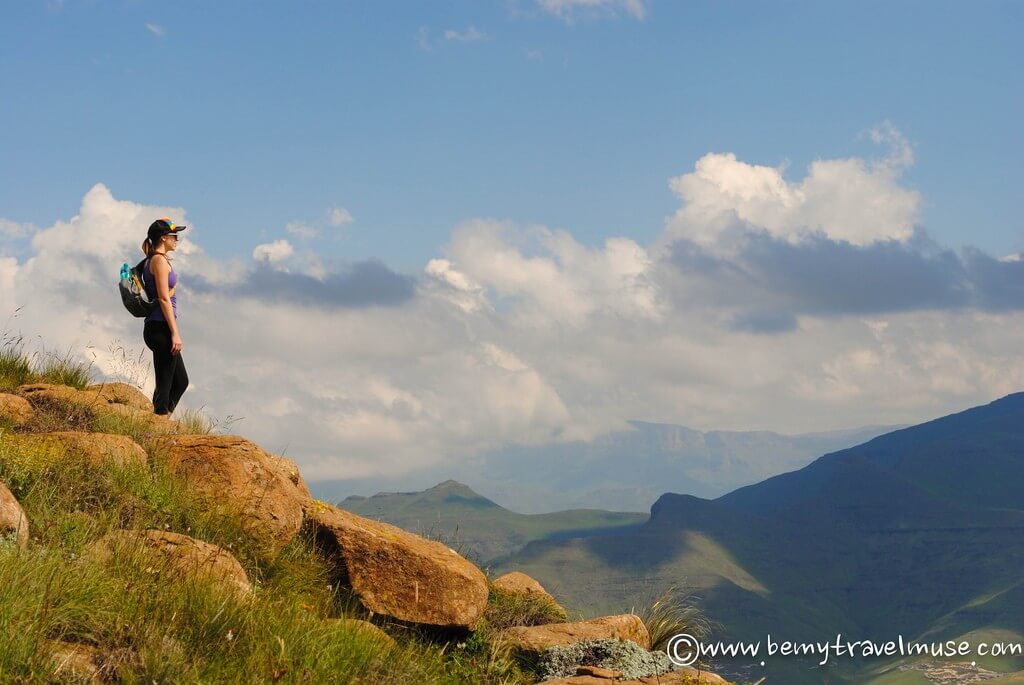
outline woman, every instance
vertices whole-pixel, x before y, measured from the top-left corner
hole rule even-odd
[[[177,277],[170,264],[169,254],[177,248],[179,234],[186,226],[175,226],[170,219],[164,218],[154,221],[149,228],[147,237],[141,247],[147,258],[143,268],[143,282],[148,298],[158,303],[144,321],[144,342],[153,353],[156,386],[153,397],[154,413],[170,417],[188,385],[188,377],[181,354],[182,343],[176,320],[176,297],[174,293]]]

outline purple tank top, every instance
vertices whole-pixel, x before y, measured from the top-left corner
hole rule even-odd
[[[148,261],[143,269],[143,282],[147,295],[151,301],[155,301],[157,297],[155,282],[155,278],[150,271],[150,265]],[[157,304],[151,313],[146,316],[145,321],[166,321],[161,307]],[[168,276],[168,285],[169,289],[175,288],[177,280],[176,274],[172,269]],[[174,316],[177,321],[176,294],[171,293],[170,299]]]

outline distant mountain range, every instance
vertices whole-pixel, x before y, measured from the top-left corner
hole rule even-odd
[[[637,527],[649,518],[647,514],[584,509],[532,515],[515,513],[476,493],[467,486],[449,479],[423,492],[393,493],[379,493],[371,497],[351,496],[339,503],[340,507],[357,514],[386,521],[426,537],[442,540],[482,566],[498,558],[510,555],[536,540],[618,533]]]
[[[642,604],[668,586],[681,583],[695,590],[707,615],[723,624],[719,639],[763,641],[770,632],[776,639],[825,642],[839,633],[851,639],[938,641],[950,640],[1024,642],[1024,396],[1020,392],[981,407],[882,435],[856,446],[826,454],[805,467],[708,499],[686,494],[664,494],[653,504],[648,522],[616,532],[534,540],[493,564],[495,574],[516,568],[536,578],[570,609],[586,608],[591,613],[619,611]],[[730,675],[797,685],[823,682],[886,685],[941,682],[952,667],[929,658],[833,658],[822,668],[817,657],[775,657],[767,658],[765,667],[747,660],[720,661],[715,670]],[[987,674],[1024,670],[1024,657],[968,657],[954,683]],[[1024,672],[987,682],[1008,684],[1024,682]]]
[[[737,432],[725,431],[702,432],[682,426],[632,421],[632,430],[612,433],[591,441],[539,446],[512,446],[486,454],[470,462],[438,467],[393,478],[325,481],[310,483],[316,497],[334,501],[353,494],[364,495],[380,491],[420,491],[442,480],[451,479],[472,484],[477,492],[519,513],[541,513],[580,508],[598,508],[616,511],[646,511],[666,491],[687,493],[702,497],[715,497],[742,486],[802,467],[821,454],[856,445],[893,429],[889,427],[873,427],[789,436],[766,431]]]

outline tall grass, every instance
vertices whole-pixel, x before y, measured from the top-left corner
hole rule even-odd
[[[240,528],[240,521],[206,512],[185,485],[161,469],[162,455],[151,448],[150,466],[95,465],[44,442],[18,440],[16,436],[0,436],[0,479],[10,487],[26,511],[32,540],[25,551],[8,542],[0,545],[0,665],[0,682],[51,683],[54,640],[83,645],[95,650],[102,678],[128,683],[342,682],[389,683],[527,683],[484,626],[466,639],[446,639],[408,628],[388,628],[399,637],[399,646],[390,646],[364,633],[324,621],[328,618],[354,614],[356,608],[344,589],[330,584],[331,567],[303,537],[296,538],[274,560],[267,560]],[[231,551],[242,564],[256,589],[248,601],[207,582],[172,580],[123,554],[114,567],[105,566],[89,553],[90,545],[108,532],[123,528],[168,530],[201,539]]]
[[[24,338],[3,334],[0,338],[0,391],[10,391],[26,383],[48,383],[72,386],[82,390],[92,382],[93,374],[92,363],[83,361],[73,356],[70,351],[62,354],[52,351],[38,351],[30,354],[25,351]]]
[[[664,650],[672,636],[682,633],[689,634],[700,642],[704,642],[715,626],[704,614],[697,604],[698,599],[691,590],[678,585],[672,585],[663,591],[657,598],[641,607],[639,611],[635,611],[649,631],[652,650]]]

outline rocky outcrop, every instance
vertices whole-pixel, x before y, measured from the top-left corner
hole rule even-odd
[[[656,676],[649,676],[636,679],[622,680],[603,673],[601,668],[596,672],[586,672],[572,677],[541,681],[544,685],[609,685],[613,684],[618,685],[695,685],[699,684],[718,685],[729,685],[728,681],[713,673],[707,672],[699,672],[695,669],[688,667]]]
[[[58,432],[12,436],[17,442],[46,446],[81,457],[90,463],[97,465],[108,462],[122,466],[133,465],[145,466],[148,458],[145,450],[126,435],[97,433],[82,431],[61,431]]]
[[[514,571],[501,576],[493,581],[492,585],[498,591],[527,601],[539,601],[550,606],[554,615],[561,615],[563,621],[566,615],[565,610],[543,587],[539,582],[522,572]]]
[[[569,645],[583,641],[607,639],[629,640],[644,649],[650,649],[650,637],[646,627],[638,616],[631,614],[623,614],[603,617],[572,623],[557,623],[534,626],[524,626],[507,628],[500,633],[503,638],[520,656],[537,657],[549,648]]]
[[[120,382],[89,385],[84,392],[94,392],[100,398],[104,400],[109,404],[119,404],[150,412],[154,411],[152,401],[134,386]]]
[[[363,518],[332,506],[318,503],[307,512],[310,531],[321,550],[336,558],[345,580],[368,610],[406,622],[444,628],[472,629],[483,615],[488,597],[487,579],[478,568],[445,545],[419,537],[392,525]]]
[[[32,417],[34,412],[32,406],[27,400],[20,396],[8,393],[0,393],[0,424],[8,424],[16,427],[21,426],[28,422]]]
[[[181,534],[158,530],[120,530],[109,533],[90,545],[87,554],[92,558],[108,563],[121,562],[137,553],[142,555],[150,570],[155,573],[167,574],[171,579],[196,578],[216,583],[242,596],[248,595],[252,588],[244,569],[230,553],[220,547]]]
[[[313,499],[312,495],[307,485],[301,475],[298,465],[292,460],[283,456],[274,454],[268,454],[271,464],[283,475],[296,486],[302,496],[310,503]]]
[[[162,433],[173,432],[181,428],[177,421],[153,414],[151,404],[147,405],[140,399],[141,393],[133,392],[130,385],[119,384],[92,385],[83,391],[69,386],[43,383],[21,385],[17,389],[17,393],[28,401],[35,407],[62,407],[91,420],[114,416],[138,422],[154,433]]]
[[[0,482],[0,538],[14,537],[18,547],[23,548],[27,545],[29,537],[28,521],[21,506],[4,483]]]
[[[239,517],[244,531],[269,555],[275,555],[293,539],[302,526],[304,506],[309,498],[282,472],[277,461],[253,442],[235,435],[177,435],[160,437],[156,443],[165,454],[167,469],[190,485],[208,508]]]

